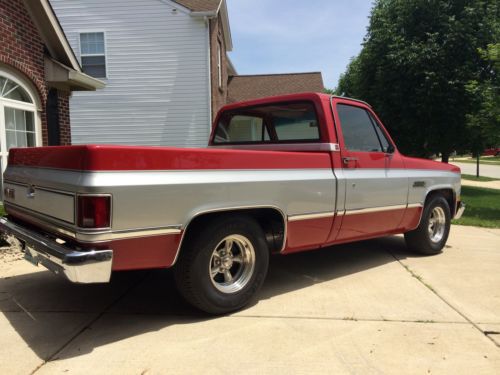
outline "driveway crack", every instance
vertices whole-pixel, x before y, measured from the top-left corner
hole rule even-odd
[[[474,322],[464,313],[457,308],[447,300],[429,284],[425,282],[423,278],[415,272],[408,266],[403,263],[393,252],[389,251],[387,252],[405,269],[416,279],[423,285],[433,293],[441,300],[463,318],[476,329],[482,334],[490,340],[495,346],[500,347],[500,345],[491,337],[491,333],[486,333],[489,331],[483,331],[478,324]]]

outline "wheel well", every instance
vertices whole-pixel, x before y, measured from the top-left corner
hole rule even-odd
[[[227,211],[222,211],[205,213],[197,216],[190,222],[188,224],[185,230],[184,238],[188,238],[191,233],[195,232],[200,228],[217,218],[239,215],[249,216],[255,220],[260,226],[264,232],[267,244],[271,252],[278,252],[282,250],[284,244],[286,227],[285,226],[285,216],[281,211],[275,208],[251,208],[247,209],[239,209]]]
[[[438,195],[440,195],[444,197],[448,203],[450,210],[451,217],[453,218],[455,214],[456,203],[456,199],[454,191],[451,189],[437,189],[439,190],[434,190],[429,192],[426,198],[425,204],[427,204],[428,200],[432,197]]]

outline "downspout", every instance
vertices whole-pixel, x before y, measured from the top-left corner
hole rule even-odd
[[[208,98],[209,123],[208,132],[208,138],[209,140],[210,134],[211,136],[213,117],[213,104],[212,91],[212,87],[211,52],[212,47],[211,44],[210,20],[212,19],[205,15],[204,19],[207,26],[207,48],[208,54],[207,58],[208,78],[208,89],[209,93]],[[208,145],[208,140],[206,144]]]

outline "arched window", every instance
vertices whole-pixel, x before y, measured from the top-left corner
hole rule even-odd
[[[23,80],[4,70],[0,66],[0,154],[1,172],[3,173],[6,167],[9,150],[14,147],[33,147],[41,144],[40,124],[35,97],[35,93],[30,92],[28,85],[23,84]]]

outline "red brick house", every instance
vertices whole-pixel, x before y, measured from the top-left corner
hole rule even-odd
[[[47,0],[0,0],[0,137],[1,171],[5,169],[7,161],[8,151],[11,147],[24,147],[48,145],[64,145],[72,143],[69,118],[69,97],[72,91],[91,90],[104,87],[102,82],[83,73]]]

